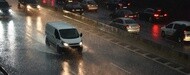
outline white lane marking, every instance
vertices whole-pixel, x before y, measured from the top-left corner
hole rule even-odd
[[[116,67],[125,72],[129,74],[130,74],[132,73],[120,67],[113,63],[109,63],[112,65],[115,67]]]

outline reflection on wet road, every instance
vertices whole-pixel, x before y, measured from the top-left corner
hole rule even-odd
[[[42,8],[39,15],[29,15],[22,11],[17,9],[16,5],[15,0],[11,0],[12,8],[15,13],[12,20],[7,22],[3,21],[0,22],[0,64],[3,65],[10,75],[183,75],[183,74],[167,67],[161,64],[155,62],[137,54],[130,51],[112,42],[103,37],[100,37],[104,34],[98,31],[90,26],[74,21],[62,16],[62,14],[52,11],[46,8]],[[45,36],[44,32],[46,23],[53,21],[64,21],[72,24],[78,28],[80,32],[82,32],[84,36],[83,39],[85,48],[82,53],[82,55],[74,51],[70,51],[62,55],[59,55],[53,46],[47,47],[45,44]],[[153,37],[157,37],[159,33],[157,25],[155,25],[152,30],[154,30]],[[109,35],[105,35],[103,36],[112,37]],[[97,35],[101,33],[102,35]]]

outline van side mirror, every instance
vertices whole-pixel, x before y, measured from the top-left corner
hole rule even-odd
[[[80,37],[82,37],[82,33],[80,33]]]

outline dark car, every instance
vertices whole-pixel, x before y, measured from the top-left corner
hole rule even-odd
[[[110,17],[114,19],[120,17],[130,18],[135,19],[137,18],[137,14],[132,12],[131,10],[127,9],[120,9],[118,10],[117,10],[110,14]]]
[[[81,4],[83,7],[84,8],[89,11],[91,10],[96,11],[98,10],[98,6],[97,3],[93,0],[83,0],[81,3]]]
[[[66,2],[65,0],[55,0],[55,8],[56,12],[58,10],[63,10],[65,6]]]
[[[139,13],[139,18],[140,20],[144,20],[152,22],[158,21],[165,20],[168,18],[168,14],[166,13],[167,12],[161,9],[158,9],[148,8],[146,9],[142,12]]]
[[[132,1],[130,0],[107,0],[105,1],[104,1],[107,8],[107,9],[112,10],[120,9],[124,8],[128,8],[130,6]]]
[[[7,1],[0,1],[0,18],[9,18],[11,13],[10,10],[11,10],[10,7],[11,7],[8,3]]]
[[[26,11],[39,10],[40,10],[40,5],[38,1],[36,0],[18,0],[18,8],[20,9],[22,4],[22,6],[25,6],[23,7],[27,10]]]
[[[74,2],[70,2],[66,3],[65,10],[75,13],[79,13],[81,16],[84,12],[84,11],[83,7],[82,7],[80,2],[76,1],[72,1]]]

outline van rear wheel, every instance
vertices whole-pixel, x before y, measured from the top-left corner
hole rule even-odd
[[[82,54],[83,47],[79,47],[77,48],[80,55],[81,54]]]

